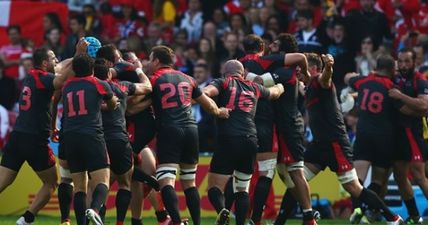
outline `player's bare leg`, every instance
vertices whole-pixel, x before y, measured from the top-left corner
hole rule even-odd
[[[194,225],[200,225],[201,223],[200,198],[198,190],[195,183],[197,166],[196,164],[186,164],[182,163],[180,166],[180,179],[181,183],[186,199],[186,203],[188,208]]]
[[[136,181],[132,181],[131,184],[131,199],[130,203],[131,213],[131,220],[132,220],[131,224],[134,225],[138,225],[142,224],[141,219],[142,210],[143,198],[143,184],[140,182]]]
[[[8,186],[12,184],[16,177],[18,173],[18,172],[2,166],[0,166],[0,193],[2,193]]]
[[[355,160],[353,164],[357,173],[358,177],[361,181],[365,181],[366,178],[370,167],[371,166],[371,162],[363,160]]]
[[[394,178],[396,182],[399,189],[400,194],[405,204],[409,214],[409,217],[415,219],[420,217],[419,213],[414,196],[414,192],[413,191],[412,186],[408,178],[408,173],[410,169],[410,163],[405,161],[395,161],[394,164],[393,170],[394,174]]]
[[[410,165],[410,170],[413,176],[414,181],[415,181],[422,190],[426,198],[428,198],[428,180],[425,173],[425,163],[423,162],[411,162]]]
[[[43,184],[39,191],[38,192],[34,200],[29,208],[29,211],[35,215],[36,214],[48,203],[51,197],[58,185],[58,177],[56,168],[56,164],[50,168],[36,173],[42,182]]]
[[[256,225],[260,223],[262,216],[263,211],[266,200],[269,194],[270,189],[275,172],[275,170],[277,159],[277,152],[264,152],[262,153],[257,153],[257,158],[259,173],[259,177],[256,184],[254,194],[254,198],[253,209],[251,219]]]
[[[89,173],[91,177],[91,182],[93,188],[92,195],[91,203],[90,204],[90,208],[85,211],[86,217],[96,224],[103,224],[101,219],[98,214],[101,208],[105,203],[108,194],[110,179],[110,173],[109,168],[105,168],[96,170]]]
[[[305,179],[304,170],[303,168],[293,168],[293,166],[289,166],[288,171],[291,178],[295,186],[295,197],[301,205],[303,213],[303,220],[306,221],[313,221],[314,219],[311,202],[310,195],[310,189],[307,180]]]
[[[175,182],[178,164],[159,164],[157,167],[156,176],[159,182],[162,199],[166,209],[167,209],[168,213],[171,217],[173,224],[181,224],[181,219],[178,206],[178,198],[174,188],[175,186]]]

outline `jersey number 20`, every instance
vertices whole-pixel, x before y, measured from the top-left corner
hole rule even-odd
[[[159,87],[161,91],[168,90],[162,97],[161,100],[162,108],[165,109],[176,107],[178,106],[178,102],[174,101],[168,101],[168,99],[176,95],[177,89],[179,95],[180,100],[183,105],[189,105],[191,104],[191,100],[190,96],[186,96],[184,91],[185,87],[190,93],[191,88],[189,83],[185,82],[180,82],[177,86],[177,88],[171,83],[161,83]]]

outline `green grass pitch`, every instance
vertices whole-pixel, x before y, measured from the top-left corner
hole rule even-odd
[[[59,225],[59,218],[55,217],[43,216],[39,216],[36,220],[34,224],[37,225]],[[16,216],[0,216],[0,225],[14,225],[18,217]],[[318,225],[346,225],[350,223],[346,220],[321,220]],[[143,221],[144,225],[157,225],[155,218],[144,218]],[[202,225],[213,225],[215,218],[202,218]],[[106,219],[105,225],[115,225],[115,218],[111,217]],[[292,220],[288,222],[287,221],[287,225],[301,225],[301,221],[296,220]],[[126,225],[130,225],[130,219],[127,219],[125,222]],[[235,224],[232,220],[231,225]],[[386,224],[384,223],[375,223],[378,224]],[[72,224],[75,225],[75,224],[72,220]]]

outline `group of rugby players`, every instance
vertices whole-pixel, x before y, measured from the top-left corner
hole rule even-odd
[[[59,139],[59,150],[61,182],[58,188],[62,224],[70,224],[70,205],[73,197],[77,225],[85,225],[88,219],[98,225],[102,225],[105,203],[111,182],[118,181],[119,190],[116,195],[116,225],[124,224],[127,208],[131,207],[133,225],[141,224],[141,207],[143,199],[148,196],[155,207],[160,224],[188,224],[180,217],[175,186],[177,170],[193,224],[201,224],[199,192],[195,184],[199,154],[197,125],[191,113],[191,104],[200,104],[205,111],[217,117],[217,148],[212,158],[208,180],[208,198],[218,214],[215,224],[228,224],[233,203],[236,224],[245,225],[250,205],[248,191],[256,160],[259,174],[255,188],[253,207],[248,224],[260,224],[267,196],[276,170],[287,187],[275,225],[284,224],[291,215],[298,202],[302,209],[304,225],[317,225],[318,213],[312,209],[308,182],[327,166],[336,173],[345,190],[351,194],[355,211],[351,218],[351,223],[360,223],[366,210],[375,210],[382,214],[389,225],[405,224],[403,219],[389,210],[381,199],[387,179],[392,170],[409,213],[408,224],[416,224],[421,222],[407,175],[410,170],[415,181],[428,197],[428,181],[425,175],[423,118],[428,111],[428,84],[422,76],[414,71],[414,53],[408,49],[400,51],[397,62],[389,55],[378,56],[376,70],[369,75],[347,74],[344,80],[357,95],[359,114],[357,137],[353,151],[349,140],[335,87],[332,81],[334,60],[332,56],[298,52],[296,41],[292,35],[283,33],[267,47],[257,35],[248,35],[243,42],[246,56],[238,60],[229,60],[223,65],[222,76],[201,90],[193,78],[174,69],[174,52],[166,46],[157,46],[151,50],[148,65],[143,68],[138,58],[131,52],[121,53],[112,45],[102,46],[95,55],[87,55],[86,50],[88,43],[82,38],[76,46],[76,55],[59,63],[53,52],[47,49],[37,49],[34,53],[34,68],[26,78],[19,102],[20,112],[13,132],[2,157],[0,169],[0,193],[12,183],[25,160],[44,183],[31,205],[16,224],[32,224],[38,211],[46,205],[58,184],[54,155],[48,145],[48,138]],[[303,143],[304,121],[301,110],[301,95],[305,98],[304,102],[314,140],[305,148]],[[60,132],[56,130],[56,120],[51,120],[51,112],[56,118],[57,104],[63,102],[63,113]],[[370,163],[373,168],[372,182],[367,189],[363,185]],[[146,147],[156,134],[156,164],[152,151]],[[156,192],[162,201],[156,201]]]

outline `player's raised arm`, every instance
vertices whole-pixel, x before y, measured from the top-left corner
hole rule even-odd
[[[321,87],[326,88],[326,89],[331,87],[333,71],[334,59],[332,55],[328,54],[326,55],[322,55],[322,59],[325,65],[322,73],[319,77],[319,81],[321,85]]]
[[[399,90],[395,88],[389,90],[389,96],[400,101],[406,106],[410,109],[408,110],[404,110],[408,112],[409,110],[415,112],[421,113],[422,115],[426,115],[428,112],[428,93],[426,94],[420,94],[416,97],[411,97],[405,94],[404,94]]]
[[[308,63],[307,59],[305,55],[301,53],[286,53],[284,57],[284,62],[285,66],[292,66],[296,65],[299,66],[304,80],[309,80],[310,76],[309,72],[308,71]]]
[[[136,71],[140,79],[141,83],[135,83],[136,87],[135,94],[138,95],[143,95],[148,94],[152,92],[152,86],[150,82],[150,81],[141,68],[137,68]]]

